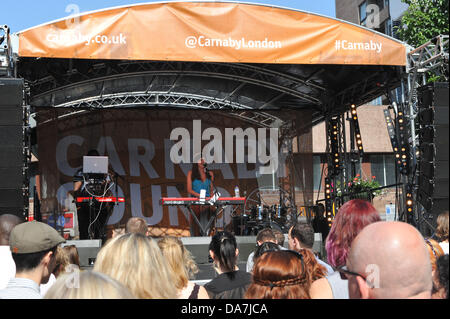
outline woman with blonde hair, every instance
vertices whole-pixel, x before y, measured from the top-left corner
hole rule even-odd
[[[73,274],[67,274],[61,275],[45,295],[44,299],[134,299],[134,297],[126,287],[117,281],[104,274],[91,271],[86,271]]]
[[[158,244],[172,271],[175,285],[178,291],[178,299],[210,299],[205,288],[189,281],[198,272],[198,268],[191,254],[184,246],[180,239],[173,237],[166,237],[159,240]]]
[[[109,241],[99,252],[94,266],[94,270],[105,274],[120,282],[127,287],[136,298],[141,299],[177,299],[177,290],[169,267],[156,242],[156,241],[141,234],[133,233],[128,233],[115,238]]]

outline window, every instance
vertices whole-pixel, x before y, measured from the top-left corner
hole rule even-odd
[[[375,179],[381,184],[379,185],[385,186],[392,185],[396,183],[396,169],[395,164],[394,155],[370,155],[371,170],[372,176],[375,176]]]
[[[392,30],[392,21],[393,20],[390,19],[386,20],[385,25],[385,31],[386,35],[391,36],[393,35]]]
[[[365,26],[365,22],[367,17],[367,3],[365,0],[359,7],[360,24]]]
[[[378,106],[383,105],[382,101],[382,97],[381,96],[372,101],[367,104],[369,105]]]

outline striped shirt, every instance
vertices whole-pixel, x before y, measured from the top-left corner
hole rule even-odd
[[[40,288],[38,284],[32,280],[23,278],[12,278],[8,283],[7,287],[0,291],[0,299],[42,299],[40,292]]]

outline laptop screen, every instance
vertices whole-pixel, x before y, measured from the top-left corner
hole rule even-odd
[[[83,173],[88,174],[108,174],[108,157],[103,157],[85,156],[83,159]]]

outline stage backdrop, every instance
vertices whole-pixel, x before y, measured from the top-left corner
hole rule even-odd
[[[295,138],[294,144],[300,141],[301,145],[293,145],[297,155],[292,157],[295,165],[295,171],[290,173],[286,165],[287,153],[278,140],[281,133],[277,127],[265,128],[244,120],[228,112],[218,111],[158,110],[78,110],[47,109],[38,111],[37,122],[38,148],[42,198],[41,211],[44,216],[73,209],[72,198],[68,194],[73,188],[73,176],[82,166],[82,158],[90,149],[97,149],[101,155],[109,156],[110,170],[118,174],[118,187],[111,187],[112,194],[125,198],[125,203],[116,205],[107,225],[122,226],[132,216],[143,217],[151,227],[154,235],[183,234],[189,229],[188,212],[185,208],[162,207],[159,200],[163,197],[187,197],[186,178],[194,160],[201,154],[211,163],[209,167],[215,174],[215,185],[223,197],[234,196],[235,186],[239,186],[241,195],[249,195],[259,188],[279,188],[278,178],[288,178],[297,188],[297,206],[309,206],[312,201],[312,150],[310,122],[311,118],[310,112],[288,111],[279,114],[297,122],[299,138]],[[228,208],[218,221],[218,227],[230,225],[232,209]]]

